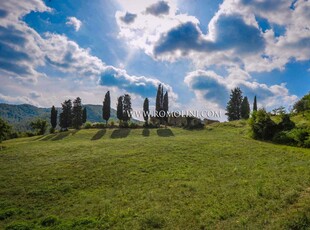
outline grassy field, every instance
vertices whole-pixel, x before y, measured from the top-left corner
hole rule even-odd
[[[180,129],[127,129],[119,130],[115,129],[101,130],[95,129],[75,131],[38,137],[15,139],[3,143],[4,148],[0,152],[0,229],[154,229],[158,228],[169,229],[238,229],[242,228],[255,229],[306,229],[310,227],[310,150],[256,141],[248,137],[247,127],[239,123],[219,124],[196,132]]]

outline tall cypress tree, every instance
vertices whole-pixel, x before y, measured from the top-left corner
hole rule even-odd
[[[149,111],[149,102],[148,98],[145,98],[143,105],[143,117],[145,121],[145,125],[147,126],[148,125]]]
[[[62,129],[62,130],[66,130],[71,126],[72,122],[72,103],[70,99],[68,100],[67,100],[63,103],[62,104],[62,113],[60,114],[59,121],[60,124],[59,124]]]
[[[257,111],[257,99],[255,94],[253,106],[253,111]]]
[[[120,123],[123,121],[123,114],[124,116],[123,109],[123,96],[121,96],[118,98],[117,109],[117,118],[119,119]]]
[[[163,110],[165,113],[165,122],[168,122],[168,114],[169,104],[168,93],[166,90],[166,92],[163,99]]]
[[[124,112],[123,119],[126,123],[127,122],[131,119],[131,113],[132,109],[131,104],[131,98],[129,94],[125,94],[123,98],[123,114]]]
[[[110,113],[111,113],[110,111],[111,105],[110,92],[108,91],[105,95],[105,97],[103,103],[102,116],[105,121],[106,121],[106,126],[108,123],[108,121],[110,117]]]
[[[160,117],[158,116],[160,112],[162,109],[162,101],[163,95],[162,97],[163,93],[162,90],[162,86],[160,83],[158,86],[156,98],[156,103],[155,108],[156,106],[155,110],[156,108],[157,117]]]
[[[245,96],[242,102],[241,107],[241,118],[244,119],[248,119],[250,114],[250,106],[248,100],[249,99]]]
[[[85,106],[83,109],[82,123],[84,123],[82,124],[86,123],[87,119],[87,110]]]
[[[51,111],[51,113],[50,120],[53,131],[56,127],[57,125],[57,116],[58,112],[55,107],[56,106],[52,106]]]
[[[229,102],[227,103],[226,112],[227,110],[226,116],[227,114],[228,118],[229,121],[238,120],[241,118],[241,104],[243,99],[242,95],[242,91],[238,87],[232,90],[231,89],[231,93]]]
[[[72,118],[72,125],[75,129],[79,129],[81,125],[82,127],[83,121],[83,111],[81,99],[78,97],[73,101]]]

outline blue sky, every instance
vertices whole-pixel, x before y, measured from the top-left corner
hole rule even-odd
[[[170,94],[170,110],[191,109],[224,110],[230,90],[235,87],[240,87],[251,103],[255,94],[258,98],[259,106],[269,109],[281,106],[288,107],[310,90],[310,2],[305,0],[182,0],[169,0],[165,1],[149,0],[126,1],[98,0],[89,1],[75,0],[53,0],[49,1],[35,0],[24,1],[12,0],[0,2],[0,74],[1,78],[0,93],[0,102],[17,104],[26,103],[44,107],[57,106],[66,99],[81,96],[83,103],[101,104],[107,90],[111,91],[112,101],[116,102],[116,97],[128,92],[132,96],[134,109],[141,109],[144,98],[149,97],[152,106],[158,83],[162,83]]]

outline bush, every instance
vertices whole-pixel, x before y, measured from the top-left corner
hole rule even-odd
[[[115,122],[113,121],[110,122],[110,127],[113,128],[115,127]]]
[[[277,126],[275,122],[271,120],[270,115],[263,109],[261,109],[252,113],[252,116],[249,122],[252,129],[254,139],[268,140],[271,140],[275,134],[277,130]]]
[[[296,145],[296,141],[295,140],[292,136],[291,134],[290,136],[290,132],[286,131],[283,131],[276,133],[273,139],[273,141],[280,144],[295,145]]]
[[[49,131],[51,134],[55,133],[55,128],[51,127]]]
[[[106,128],[105,124],[101,122],[94,122],[96,123],[92,123],[92,128],[96,128],[101,129]]]
[[[291,130],[294,128],[295,128],[295,124],[294,122],[290,120],[290,116],[287,114],[283,114],[282,117],[282,121],[278,124],[278,128],[280,131],[284,131]]]
[[[36,132],[38,135],[42,135],[46,132],[47,126],[47,122],[46,120],[38,119],[36,120],[31,122],[30,125],[32,129],[36,130]]]
[[[134,123],[130,123],[129,128],[130,128],[134,129],[139,127],[138,124]]]
[[[92,127],[92,123],[90,122],[86,122],[84,125],[85,130],[86,129],[90,129]]]

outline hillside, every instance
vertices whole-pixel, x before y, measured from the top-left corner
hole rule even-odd
[[[111,129],[103,130],[93,129],[67,132],[37,137],[10,140],[3,143],[4,148],[0,153],[0,229],[86,229],[263,229],[305,229],[310,226],[310,150],[256,141],[248,137],[248,127],[241,122],[216,124],[200,131],[189,131],[181,129]]]
[[[0,117],[9,122],[13,126],[16,131],[27,131],[31,130],[30,126],[30,122],[35,119],[40,118],[44,119],[49,121],[50,117],[50,108],[39,108],[35,106],[27,104],[15,105],[0,103]],[[103,122],[102,117],[102,105],[93,105],[87,104],[82,106],[87,108],[88,121],[93,122]],[[111,109],[111,120],[116,119],[116,111],[113,109]],[[58,114],[62,111],[58,107]]]

